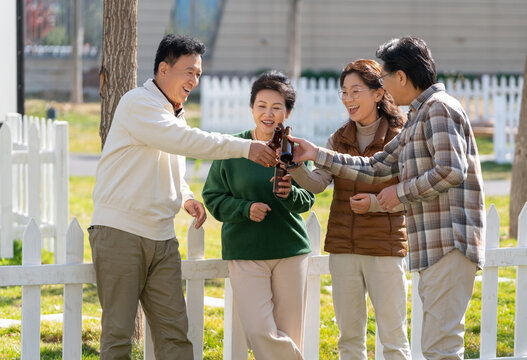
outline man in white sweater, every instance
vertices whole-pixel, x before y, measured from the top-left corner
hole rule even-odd
[[[101,359],[131,359],[131,339],[138,302],[141,301],[147,319],[151,328],[156,359],[193,359],[192,343],[187,339],[188,323],[182,287],[179,245],[175,236],[173,220],[181,206],[197,220],[196,227],[200,227],[207,218],[203,204],[193,199],[193,195],[184,179],[185,156],[208,159],[247,158],[263,165],[275,165],[275,153],[262,142],[252,141],[188,127],[184,118],[183,104],[192,90],[197,86],[202,72],[201,59],[206,47],[198,40],[183,36],[166,35],[158,46],[154,67],[154,79],[147,80],[144,85],[125,93],[117,106],[97,170],[95,187],[93,193],[94,211],[89,233],[100,301],[102,308]]]

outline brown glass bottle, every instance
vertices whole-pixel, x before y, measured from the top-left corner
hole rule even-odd
[[[275,150],[281,147],[281,144],[283,136],[283,128],[284,130],[282,123],[277,123],[279,124],[275,127],[273,137],[269,140],[267,144],[271,149]]]
[[[284,131],[283,133],[283,137],[281,145],[281,149],[280,160],[284,162],[287,165],[291,164],[291,163],[293,159],[293,144],[286,136],[291,134],[291,127],[287,126]]]
[[[287,173],[287,171],[281,167],[280,168],[280,164],[277,164],[275,167],[274,175],[273,192],[274,193],[276,194],[280,192],[279,189],[280,189],[279,182],[282,181],[282,177],[286,175]]]

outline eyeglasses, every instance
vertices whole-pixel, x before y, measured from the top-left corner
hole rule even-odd
[[[388,76],[394,73],[395,72],[391,72],[387,73],[381,76],[377,79],[379,84],[380,84],[381,87],[384,86],[384,77]]]
[[[343,90],[338,90],[338,97],[342,100],[347,99],[345,98],[356,99],[360,97],[360,93],[364,91],[371,90],[367,88],[365,89],[355,89],[351,91]]]

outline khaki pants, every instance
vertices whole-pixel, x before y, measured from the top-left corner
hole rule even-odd
[[[141,302],[146,318],[151,328],[156,360],[171,359],[183,360],[193,359],[192,343],[187,338],[188,324],[185,301],[182,290],[181,269],[181,260],[178,248],[179,244],[175,238],[164,241],[156,241],[141,237],[127,232],[104,226],[94,226],[89,229],[89,237],[92,250],[92,257],[96,275],[99,299],[102,307],[102,326],[100,359],[131,359],[131,339],[134,329],[134,323],[139,300]]]
[[[411,359],[407,333],[406,310],[407,298],[407,283],[405,275],[405,258],[386,256],[372,256],[352,254],[330,254],[329,265],[332,278],[332,286],[334,309],[340,334],[338,344],[340,360],[367,360],[366,340],[367,320],[367,307],[366,296],[369,295],[374,307],[380,340],[384,347],[383,356],[387,359]]]
[[[467,307],[472,295],[475,276],[477,269],[476,265],[468,260],[459,250],[455,249],[444,256],[435,264],[420,272],[420,279],[418,289],[423,305],[422,352],[426,359],[463,359],[464,353],[464,317]]]
[[[307,274],[308,254],[275,260],[232,260],[228,261],[231,284],[239,316],[247,338],[248,345],[252,350],[256,360],[302,360],[303,327],[305,311],[305,297]]]

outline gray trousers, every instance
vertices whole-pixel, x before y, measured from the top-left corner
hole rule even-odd
[[[185,301],[182,289],[181,261],[178,242],[175,238],[163,241],[156,241],[106,226],[94,226],[89,228],[89,236],[97,282],[98,294],[102,309],[102,323],[100,360],[131,359],[131,339],[134,329],[136,312],[140,301],[151,329],[156,360],[193,360],[193,347],[187,336],[188,324]]]

